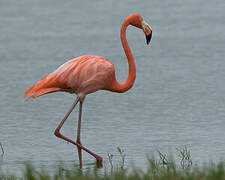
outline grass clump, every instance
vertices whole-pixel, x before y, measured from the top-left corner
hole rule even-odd
[[[184,169],[188,168],[192,166],[192,161],[191,157],[190,150],[188,150],[187,146],[182,147],[184,148],[176,148],[176,149],[178,152],[179,153],[178,156],[179,157],[181,158],[180,163],[181,167]]]

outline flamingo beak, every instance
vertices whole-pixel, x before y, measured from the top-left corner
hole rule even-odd
[[[148,35],[146,35],[146,41],[147,45],[148,45],[151,39],[152,35],[152,33]]]
[[[143,20],[141,23],[144,34],[145,32],[146,38],[146,43],[149,44],[152,37],[152,30],[150,26]]]

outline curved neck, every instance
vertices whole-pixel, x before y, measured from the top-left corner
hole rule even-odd
[[[122,25],[120,34],[121,38],[121,42],[125,53],[127,58],[129,67],[129,71],[128,76],[125,82],[121,83],[120,83],[117,81],[115,81],[114,86],[114,91],[117,92],[124,92],[130,89],[133,85],[135,81],[136,75],[136,67],[133,55],[132,54],[131,50],[126,39],[126,30],[128,25],[129,27],[130,23],[130,18],[127,17],[124,21]]]

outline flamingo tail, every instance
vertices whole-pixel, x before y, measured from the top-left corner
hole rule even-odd
[[[31,98],[35,98],[45,94],[54,92],[62,90],[60,88],[55,86],[54,84],[56,83],[52,82],[52,79],[48,79],[50,78],[47,76],[41,79],[41,80],[31,87],[24,92],[24,97],[26,102],[27,101]]]

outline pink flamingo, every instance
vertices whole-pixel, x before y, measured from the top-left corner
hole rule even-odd
[[[152,35],[152,31],[150,26],[146,23],[140,15],[136,14],[131,14],[125,18],[120,31],[122,45],[126,55],[128,61],[129,67],[129,73],[127,78],[125,82],[120,83],[116,80],[115,71],[114,65],[110,61],[103,57],[92,55],[87,55],[75,58],[65,63],[53,72],[43,78],[38,82],[24,92],[24,97],[27,97],[26,101],[30,98],[35,98],[42,95],[53,92],[62,91],[76,94],[77,98],[56,129],[54,133],[57,137],[61,138],[77,146],[80,165],[82,167],[82,150],[83,150],[95,157],[97,161],[97,164],[102,164],[102,157],[94,153],[82,145],[80,138],[81,121],[82,109],[82,105],[87,94],[92,93],[98,90],[106,90],[119,93],[122,93],[128,90],[133,86],[136,76],[136,68],[134,58],[132,54],[131,50],[126,39],[126,30],[129,25],[142,29],[146,37],[147,44],[149,44]],[[61,134],[60,130],[66,120],[77,104],[79,101],[79,113],[77,133],[77,137],[76,142]]]

